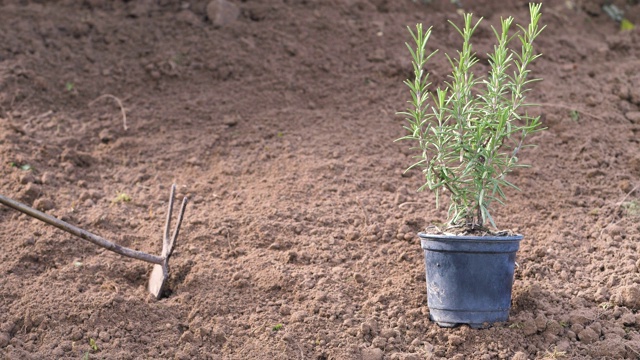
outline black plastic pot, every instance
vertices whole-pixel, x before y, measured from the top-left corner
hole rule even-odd
[[[462,324],[467,324],[473,328],[480,328],[495,322],[507,321],[511,302],[511,294],[514,275],[515,256],[523,235],[493,237],[434,235],[419,233],[425,258],[428,306],[431,320],[443,327],[452,327]]]

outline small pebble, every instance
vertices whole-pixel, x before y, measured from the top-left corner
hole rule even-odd
[[[37,185],[33,183],[28,183],[21,193],[20,199],[27,202],[30,202],[34,200],[41,195],[41,188]]]
[[[387,182],[384,182],[382,185],[382,189],[385,191],[390,192],[394,192],[396,191],[395,187],[391,184]]]
[[[358,240],[360,237],[360,233],[357,231],[351,231],[347,233],[345,237],[347,239],[345,240],[353,241]]]
[[[295,323],[298,322],[303,322],[308,315],[306,312],[306,311],[301,310],[293,313],[290,318],[290,321]]]
[[[524,321],[522,329],[525,336],[529,336],[533,335],[537,333],[537,327],[535,321],[532,319],[528,319]]]
[[[189,343],[193,342],[193,334],[189,331],[185,331],[181,336],[179,342],[182,343]]]
[[[226,0],[213,0],[207,5],[206,10],[207,16],[214,26],[219,27],[224,26],[231,23],[237,19],[240,14],[240,10],[237,5]]]
[[[367,348],[362,350],[361,354],[362,356],[362,360],[382,360],[384,355],[383,351],[379,348]]]
[[[30,170],[29,172],[25,172],[23,173],[19,176],[19,180],[20,184],[26,185],[26,184],[35,182],[35,178]]]
[[[50,172],[44,172],[41,177],[41,183],[47,185],[56,185],[57,182],[55,176]]]
[[[0,332],[0,348],[4,348],[5,347],[9,344],[10,340],[10,337],[8,333]]]
[[[35,201],[33,205],[37,210],[43,211],[47,211],[52,209],[56,206],[55,205],[52,200],[45,198],[40,198],[36,200]]]
[[[625,114],[625,117],[631,122],[635,124],[639,124],[640,122],[640,111],[630,111]]]
[[[386,339],[382,337],[378,336],[379,337],[375,337],[372,341],[372,346],[382,349],[384,349],[387,344],[387,339]]]
[[[578,338],[581,342],[585,344],[589,344],[594,342],[599,339],[599,336],[591,327],[583,329],[580,333],[577,334]]]
[[[399,336],[399,334],[396,330],[387,328],[382,330],[381,329],[380,336],[386,339],[395,338]]]
[[[322,291],[321,291],[317,293],[315,298],[318,302],[319,301],[323,302],[327,300],[327,293]]]
[[[83,337],[83,333],[80,329],[76,328],[71,334],[71,340],[74,341],[78,341],[82,339]]]
[[[291,309],[288,305],[284,304],[280,306],[279,311],[280,315],[286,316],[291,314]]]
[[[372,330],[371,326],[367,323],[362,323],[360,327],[361,331],[363,335],[367,335],[371,333],[372,331]]]
[[[630,309],[635,310],[640,310],[640,285],[636,284],[625,286],[620,287],[614,296],[614,302],[620,305],[626,306]]]
[[[631,326],[635,325],[637,320],[635,315],[632,313],[626,313],[620,317],[620,320],[624,326]]]
[[[98,136],[99,140],[103,143],[108,143],[112,141],[113,141],[114,137],[110,129],[102,129],[104,130],[100,131]]]
[[[448,339],[449,345],[454,347],[462,344],[466,340],[460,336],[454,335],[450,335]]]

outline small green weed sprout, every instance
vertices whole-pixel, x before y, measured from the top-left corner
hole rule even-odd
[[[622,203],[622,207],[623,207],[627,216],[634,217],[640,217],[640,202],[637,200],[631,200],[633,201],[624,202]]]
[[[580,113],[576,110],[571,110],[569,113],[572,120],[576,122],[578,122],[580,119]]]
[[[98,351],[99,349],[95,340],[96,339],[90,338],[89,341],[90,350],[86,351],[83,356],[82,359],[83,360],[88,360],[90,359],[90,355],[92,352],[94,353]]]
[[[89,344],[91,348],[94,352],[99,350],[96,342],[95,339],[91,338],[89,340]]]
[[[462,50],[457,52],[457,58],[447,56],[452,68],[452,73],[444,87],[430,93],[425,63],[436,53],[426,54],[426,45],[431,33],[431,27],[424,32],[421,24],[416,25],[415,32],[408,28],[415,43],[415,48],[407,44],[413,60],[414,79],[405,81],[410,90],[411,98],[409,108],[400,114],[405,116],[408,134],[398,140],[410,140],[415,144],[412,148],[419,152],[416,163],[408,168],[421,167],[427,182],[418,190],[430,189],[435,192],[437,204],[441,191],[446,190],[450,196],[449,217],[449,226],[466,226],[472,229],[482,228],[487,223],[495,224],[489,210],[494,201],[502,203],[506,198],[502,187],[518,188],[506,180],[506,175],[515,168],[526,166],[518,163],[518,152],[525,147],[524,141],[527,136],[542,129],[539,117],[529,116],[524,108],[531,105],[525,101],[528,85],[540,79],[529,79],[530,71],[527,67],[541,55],[535,53],[532,44],[544,29],[539,27],[541,4],[530,4],[530,24],[525,28],[517,24],[518,34],[510,35],[513,18],[501,19],[501,29],[493,29],[497,42],[492,53],[488,55],[491,68],[486,77],[475,78],[472,68],[479,61],[472,50],[471,37],[482,19],[473,24],[471,14],[464,14],[464,27],[460,28],[450,22],[463,39]],[[519,51],[509,48],[511,41],[517,38],[520,44]]]
[[[112,200],[112,203],[115,204],[122,202],[131,202],[132,200],[132,198],[127,194],[123,192],[119,192],[116,197]]]
[[[33,170],[33,167],[29,164],[19,164],[15,162],[8,162],[8,166],[10,167],[19,168],[24,171],[29,171]]]
[[[565,321],[561,321],[563,320],[559,321],[560,326],[564,328],[565,328],[569,327],[569,323]]]
[[[278,331],[282,329],[283,329],[284,325],[280,323],[272,327],[273,332],[274,331]]]
[[[606,311],[607,310],[615,306],[614,305],[614,304],[610,302],[603,302],[599,304],[599,306],[600,308]]]

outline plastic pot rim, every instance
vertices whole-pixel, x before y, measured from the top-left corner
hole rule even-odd
[[[525,237],[520,234],[509,236],[480,236],[458,235],[433,234],[429,234],[420,232],[418,235],[422,240],[435,240],[458,241],[462,241],[466,242],[471,241],[517,241],[521,240]]]

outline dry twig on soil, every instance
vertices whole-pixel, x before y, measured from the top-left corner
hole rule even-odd
[[[637,185],[625,195],[619,202],[615,204],[613,211],[614,216],[618,216],[615,214],[617,214],[620,208],[627,198],[640,187],[640,185]],[[607,227],[603,227],[600,232],[600,236],[602,236],[606,228]],[[609,225],[615,224],[618,222],[613,222]]]
[[[634,349],[629,345],[625,345],[627,344],[624,345],[631,351],[636,354],[636,355],[640,360],[640,353],[639,351]]]
[[[416,202],[405,202],[400,204],[399,203],[398,208],[402,209],[404,207],[408,205],[420,205],[424,203]]]
[[[123,120],[123,126],[125,131],[128,130],[126,114],[126,112],[122,102],[119,98],[113,95],[109,94],[104,94],[95,99],[89,103],[89,106],[92,106],[94,103],[103,98],[110,98],[117,102],[117,103],[120,108]]]
[[[616,211],[624,202],[633,192],[637,190],[639,186],[637,184],[633,189],[628,192],[617,204]]]
[[[357,201],[359,205],[363,212],[364,216],[364,222],[367,227],[369,224],[369,217],[367,212],[362,202],[358,197],[357,200]]]

